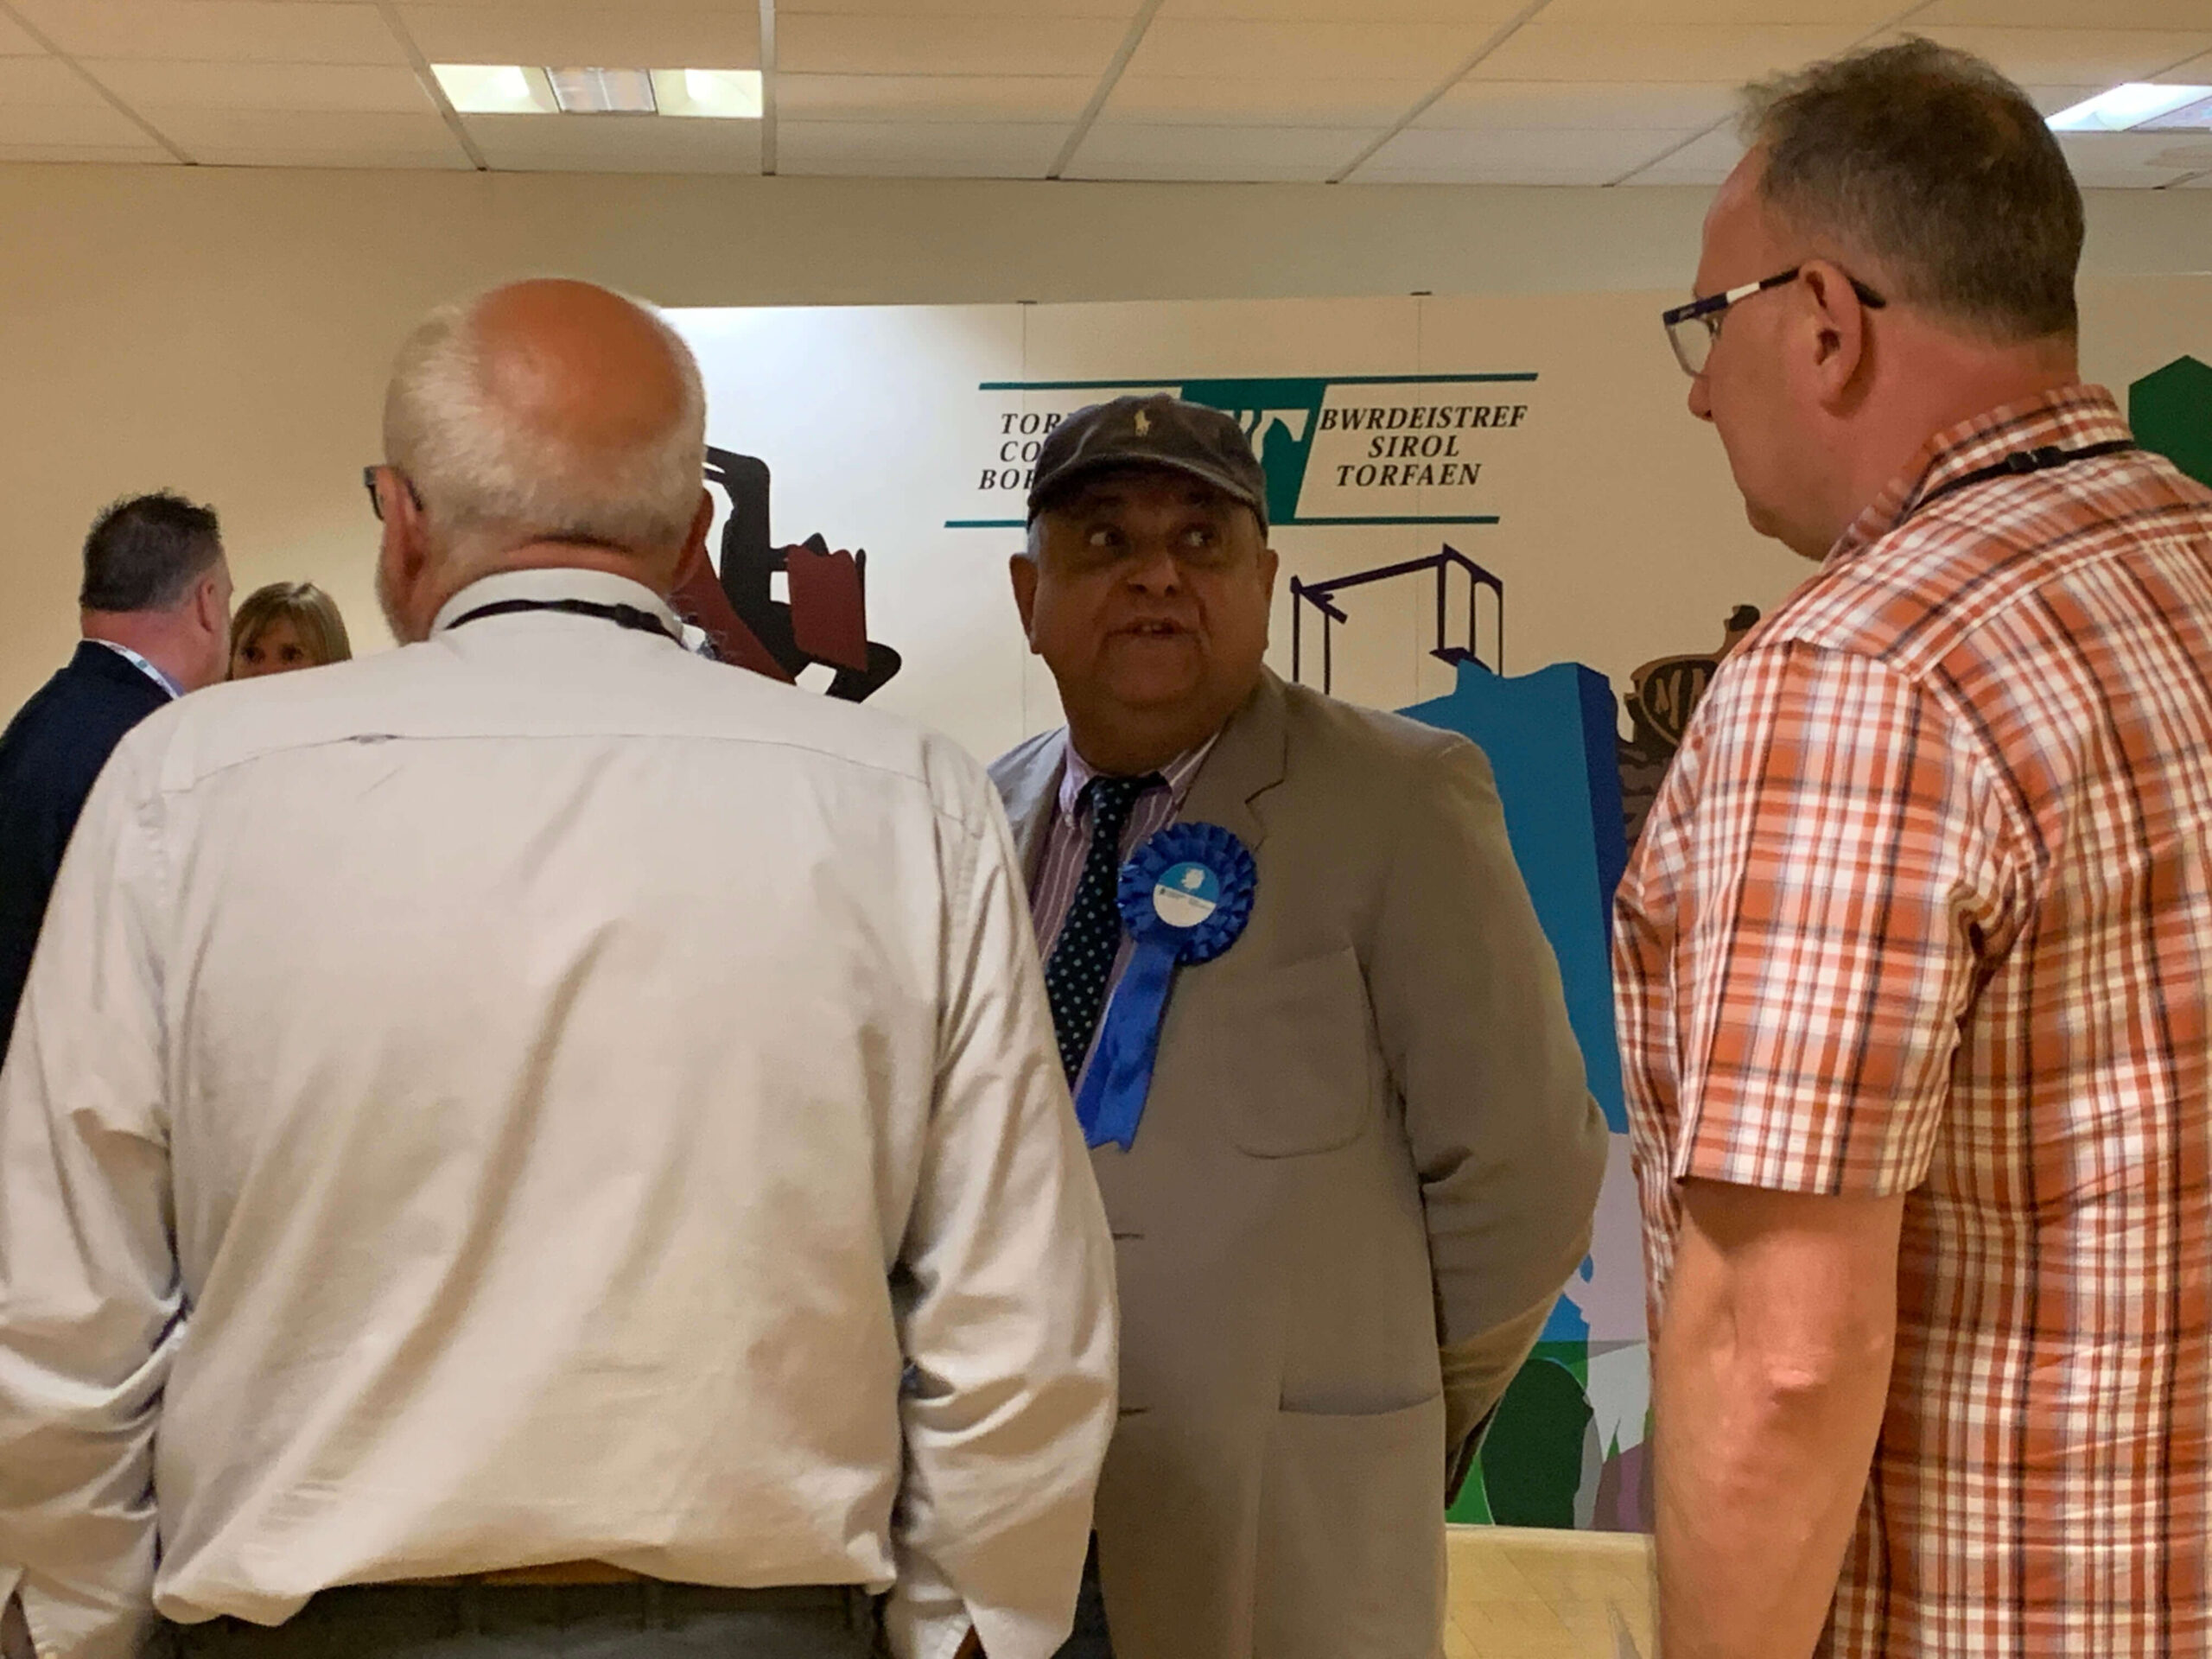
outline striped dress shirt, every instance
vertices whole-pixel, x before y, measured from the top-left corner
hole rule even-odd
[[[1090,850],[1093,809],[1083,791],[1097,774],[1064,736],[1065,762],[1054,811],[1030,890],[1039,957],[1047,963],[1068,918]],[[1121,855],[1125,860],[1147,840],[1176,819],[1198,772],[1217,739],[1210,739],[1159,769],[1165,784],[1138,798],[1122,836]],[[1108,982],[1109,1001],[1124,973],[1133,948],[1125,931]]]
[[[1821,1651],[1843,1656],[2152,1656],[2212,1647],[2212,494],[2140,450],[1946,490],[1967,474],[2044,445],[2074,451],[2128,436],[2107,392],[2075,385],[1941,434],[1863,515],[1813,577],[1728,660],[1696,714],[1618,899],[1617,989],[1656,1329],[1662,1322],[1686,1177],[1810,1194],[1904,1195],[1895,1369],[1872,1475]]]

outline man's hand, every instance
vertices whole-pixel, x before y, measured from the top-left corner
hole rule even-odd
[[[0,1613],[0,1659],[37,1659],[36,1651],[19,1598],[11,1596],[8,1601],[3,1613]]]
[[[1896,1317],[1897,1256],[1904,1199],[1806,1196],[1694,1180],[1682,1185],[1684,1223],[1653,1357],[1661,1652],[1669,1659],[1805,1659],[1819,1641],[1863,1495],[1891,1379]]]

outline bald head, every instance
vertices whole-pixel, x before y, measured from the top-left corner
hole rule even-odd
[[[523,543],[567,543],[652,558],[682,547],[702,498],[704,399],[696,366],[682,340],[651,310],[616,293],[582,282],[547,279],[517,283],[432,314],[401,347],[385,404],[386,456],[413,486],[440,555],[466,563],[481,563]]]

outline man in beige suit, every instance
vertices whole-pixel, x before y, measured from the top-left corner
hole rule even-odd
[[[1266,545],[1264,479],[1238,427],[1219,412],[1160,397],[1120,399],[1069,417],[1045,445],[1030,501],[1030,544],[1011,571],[1029,643],[1055,674],[1070,726],[1024,743],[993,767],[1025,861],[1065,1066],[1079,1083],[1130,949],[1112,895],[1122,861],[1170,823],[1219,824],[1251,850],[1258,874],[1249,924],[1224,955],[1176,971],[1135,1138],[1093,1151],[1116,1240],[1123,1324],[1121,1415],[1096,1501],[1095,1566],[1065,1659],[1421,1659],[1441,1651],[1444,1506],[1474,1440],[1586,1248],[1606,1139],[1569,1026],[1556,967],[1513,859],[1486,761],[1463,738],[1287,685],[1262,666],[1277,557]]]

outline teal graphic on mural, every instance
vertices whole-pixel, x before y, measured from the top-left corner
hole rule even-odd
[[[1494,524],[1498,518],[1478,500],[1491,441],[1522,430],[1529,422],[1534,372],[1471,372],[1463,374],[1332,377],[1165,378],[1154,380],[985,382],[977,390],[1020,400],[999,411],[981,477],[984,494],[1021,495],[1043,435],[1073,410],[1125,394],[1166,391],[1231,414],[1249,437],[1266,475],[1269,519],[1276,525]],[[947,519],[951,529],[1020,529],[1025,518],[995,516]],[[1041,410],[1033,406],[1042,398],[1062,406]]]
[[[2212,366],[2187,354],[2132,384],[2129,389],[2129,420],[2139,443],[2170,458],[2177,467],[2199,482],[2212,487]]]

